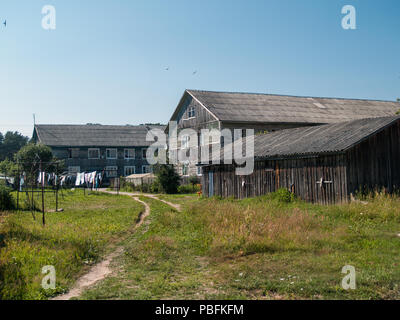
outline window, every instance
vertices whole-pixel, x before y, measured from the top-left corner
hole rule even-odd
[[[109,159],[117,159],[117,149],[106,149],[106,158]]]
[[[184,176],[188,176],[189,166],[188,164],[184,164],[182,168],[182,175]]]
[[[79,148],[70,148],[69,150],[68,148],[69,158],[79,158]]]
[[[197,166],[197,175],[200,176],[202,175],[202,171],[201,168],[202,170],[201,166]]]
[[[151,173],[151,167],[147,165],[143,165],[145,166],[142,166],[142,173]]]
[[[75,173],[79,173],[80,171],[80,166],[69,166],[68,169],[68,173],[72,174]]]
[[[147,149],[143,148],[142,151],[142,158],[145,159],[146,159],[146,155]]]
[[[91,159],[99,159],[100,157],[100,152],[98,148],[90,148],[92,149],[88,149],[88,158]]]
[[[134,174],[135,174],[135,166],[125,166],[124,169],[124,176],[128,176]]]
[[[183,136],[182,138],[181,145],[181,149],[187,149],[189,148],[189,144],[190,138],[189,136]]]
[[[188,110],[188,118],[194,118],[195,116],[195,109],[194,107],[190,107]]]
[[[124,158],[127,159],[135,159],[135,149],[124,149]]]
[[[116,166],[107,166],[105,171],[106,175],[106,177],[117,177],[118,173],[118,167]]]

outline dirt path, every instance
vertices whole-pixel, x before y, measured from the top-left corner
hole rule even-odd
[[[78,280],[73,288],[67,293],[56,297],[51,300],[68,300],[74,297],[79,297],[83,290],[93,285],[97,282],[105,278],[112,273],[112,269],[110,268],[110,264],[113,259],[123,253],[124,248],[121,246],[118,247],[102,261],[92,267],[87,274],[86,274],[79,279]],[[150,208],[148,204],[142,201],[137,197],[132,195],[132,198],[136,201],[144,205],[145,209],[140,215],[137,223],[134,228],[135,231],[140,225],[141,226],[145,219],[150,213]]]
[[[141,196],[142,196],[154,199],[162,202],[170,206],[178,211],[181,211],[181,205],[177,204],[158,198],[157,195],[144,193],[135,193],[123,192],[119,192],[120,195],[125,195],[134,197]],[[103,192],[111,194],[117,194],[117,192],[115,191],[109,191],[105,189],[100,189],[97,191],[102,192]]]

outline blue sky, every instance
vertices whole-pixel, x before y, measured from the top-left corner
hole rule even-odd
[[[0,20],[7,20],[7,27],[0,26],[0,131],[16,130],[31,137],[33,127],[32,113],[36,114],[37,123],[67,123],[138,124],[148,122],[167,122],[186,88],[222,91],[256,92],[298,95],[395,100],[400,94],[400,0],[349,0],[345,1],[327,0],[229,0],[144,0],[140,1],[128,0],[45,0],[1,0],[0,5]],[[341,8],[346,4],[354,5],[357,13],[357,30],[344,30],[341,26]],[[41,8],[48,3],[56,8],[56,30],[43,30]]]

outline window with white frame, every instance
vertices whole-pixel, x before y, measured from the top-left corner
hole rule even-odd
[[[186,135],[182,137],[181,145],[181,149],[187,149],[189,148],[189,144],[190,138],[188,135]]]
[[[145,159],[148,157],[146,155],[147,149],[143,148],[142,151],[142,158]]]
[[[195,116],[195,107],[190,107],[188,110],[188,118],[194,118]]]
[[[143,166],[142,167],[142,173],[151,173],[152,171],[150,166],[149,165],[145,165]]]
[[[72,174],[73,173],[80,173],[80,166],[69,166],[68,169],[68,173]]]
[[[134,174],[135,174],[135,166],[125,166],[124,169],[124,176],[128,176]]]
[[[117,149],[106,149],[106,158],[109,159],[117,159]]]
[[[124,149],[124,158],[127,159],[135,159],[135,149]]]
[[[201,166],[197,166],[197,175],[199,176],[203,175],[202,174]]]
[[[97,148],[89,148],[88,151],[88,159],[99,159],[100,157],[100,150]]]
[[[105,171],[106,175],[106,177],[112,178],[113,177],[117,177],[118,175],[118,167],[116,166],[107,166]]]

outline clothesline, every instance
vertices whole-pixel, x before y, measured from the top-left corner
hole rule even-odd
[[[54,173],[47,173],[44,171],[38,173],[37,183],[43,186],[48,185],[57,186],[59,182],[60,186],[70,185],[71,186],[80,186],[85,185],[88,187],[95,188],[97,189],[101,184],[103,179],[104,173],[94,171],[89,173],[85,172],[73,174],[67,174],[57,175]],[[27,180],[25,171],[20,176],[19,185],[19,189],[21,192],[23,187],[24,187]]]

